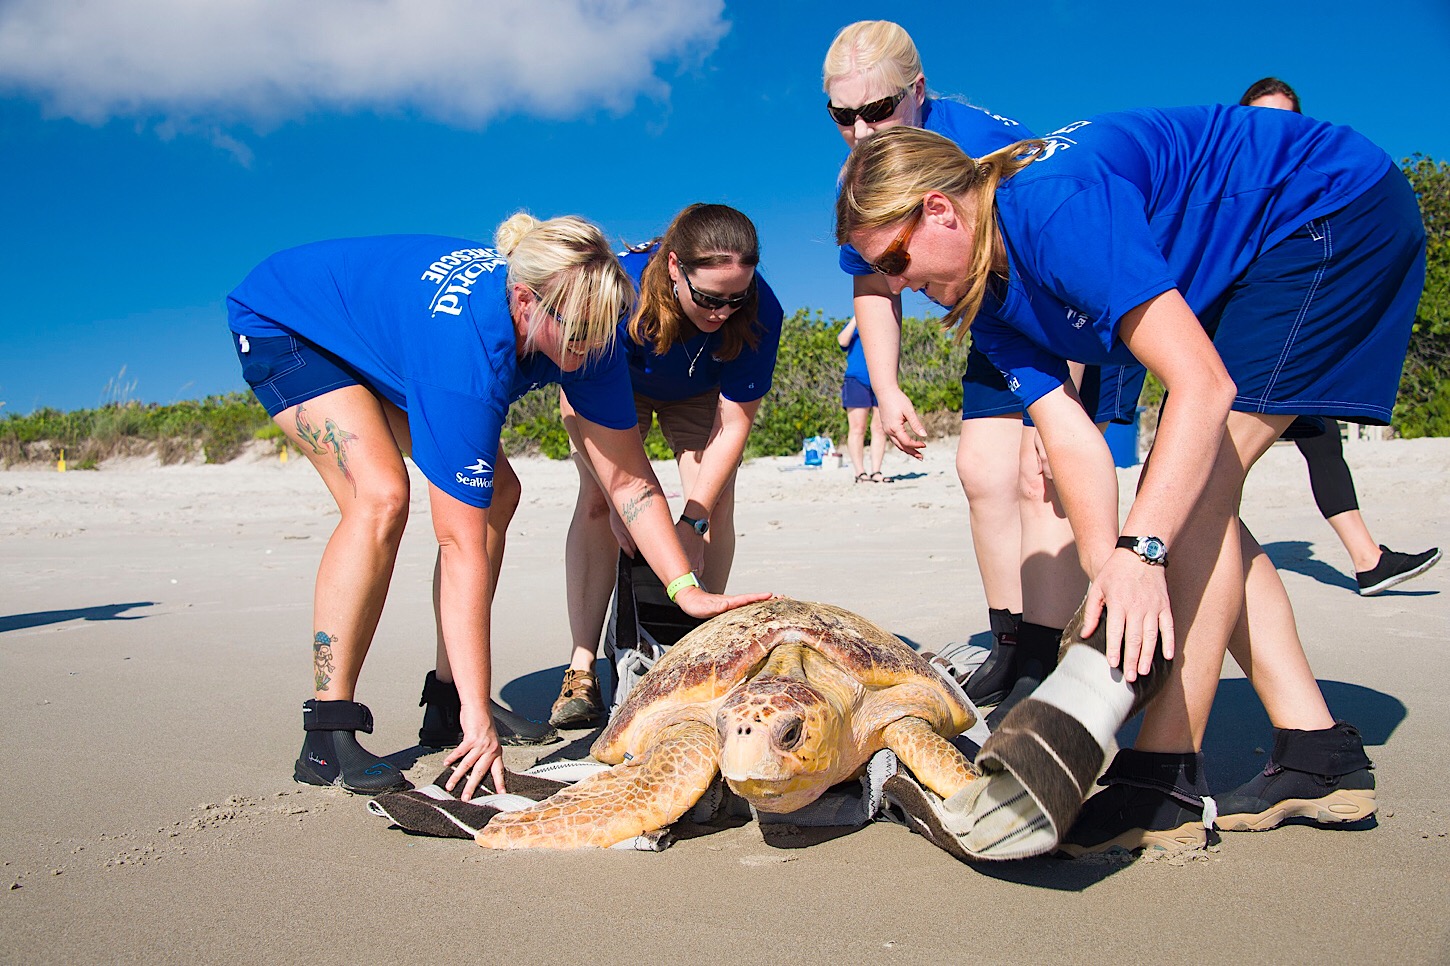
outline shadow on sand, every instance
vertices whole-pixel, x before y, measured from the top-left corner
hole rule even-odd
[[[27,613],[0,617],[0,633],[9,631],[48,625],[74,620],[99,621],[142,619],[150,615],[142,614],[122,616],[125,611],[135,608],[154,606],[156,602],[147,601],[94,606],[90,607]]]

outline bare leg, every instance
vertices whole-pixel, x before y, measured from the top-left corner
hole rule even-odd
[[[1279,715],[1307,723],[1322,720],[1332,724],[1311,673],[1306,683],[1293,669],[1295,659],[1287,653],[1298,651],[1297,660],[1304,661],[1296,633],[1273,635],[1271,627],[1293,626],[1286,596],[1275,600],[1274,585],[1282,596],[1282,584],[1264,580],[1262,551],[1251,552],[1250,563],[1260,571],[1246,587],[1238,510],[1245,475],[1292,419],[1288,417],[1231,412],[1208,484],[1178,542],[1168,576],[1180,649],[1163,693],[1148,706],[1136,746],[1141,751],[1183,753],[1200,751],[1226,649],[1250,593],[1246,611],[1256,631],[1260,622],[1266,627],[1265,639],[1257,639],[1249,663],[1262,701]]]
[[[505,550],[507,529],[521,502],[521,482],[504,454],[500,452],[496,460],[493,491],[485,540],[491,568],[491,590],[490,605],[496,593]],[[435,558],[432,589],[435,620],[436,658],[436,678],[442,682],[452,682],[452,673],[444,645],[439,613],[441,584],[440,579],[441,550],[440,556]]]
[[[846,410],[848,422],[847,452],[856,476],[860,476],[864,471],[864,449],[869,410],[861,408],[851,408]],[[873,454],[878,445],[878,441],[873,433]]]
[[[587,459],[581,451],[571,455],[579,475],[579,490],[566,541],[565,555],[566,573],[566,594],[571,636],[570,669],[592,670],[615,583],[618,544],[612,531],[610,517],[614,511],[587,464]]]
[[[359,674],[377,627],[408,514],[409,480],[385,407],[393,408],[363,386],[350,386],[327,393],[278,413],[274,421],[316,468],[337,503],[342,517],[328,542],[318,569],[314,598],[313,657],[315,698],[328,701],[353,700]]]
[[[1022,612],[1023,602],[1021,575],[1022,525],[1018,498],[1018,451],[1021,435],[1021,415],[964,419],[957,452],[957,472],[968,502],[971,535],[989,609],[1004,609],[1014,613]]]
[[[704,573],[700,576],[706,589],[717,594],[724,592],[733,563],[736,546],[736,537],[733,518],[734,514],[736,471],[732,471],[710,513],[710,528],[704,539],[705,559]],[[688,494],[692,489],[700,466],[701,451],[683,451],[676,456],[684,492]]]
[[[1023,426],[1020,431],[1019,472],[1019,490],[1022,537],[1021,579],[1023,588],[1023,621],[1055,629],[1065,627],[1087,593],[1088,579],[1080,564],[1072,531],[1053,484],[1037,452],[1035,427]]]
[[[885,452],[885,438],[879,409],[873,406],[870,410],[870,464],[873,473],[879,473],[882,468]]]
[[[1328,522],[1338,536],[1351,558],[1353,569],[1357,572],[1365,572],[1373,569],[1380,562],[1381,550],[1368,529],[1359,510],[1349,510],[1327,518]]]

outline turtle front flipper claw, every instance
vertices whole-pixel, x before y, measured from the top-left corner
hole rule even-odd
[[[721,743],[715,728],[702,722],[692,721],[667,727],[642,756],[580,781],[532,807],[495,816],[474,838],[481,847],[495,849],[612,847],[665,828],[684,815],[706,791],[717,771]]]

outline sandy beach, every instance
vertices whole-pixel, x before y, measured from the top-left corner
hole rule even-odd
[[[1226,834],[1217,848],[1175,859],[963,865],[898,825],[880,824],[842,835],[765,833],[754,823],[689,833],[667,852],[488,853],[468,842],[408,836],[367,812],[364,797],[292,783],[303,699],[309,697],[312,576],[336,512],[318,478],[302,460],[161,468],[142,461],[65,474],[28,468],[0,473],[0,719],[7,779],[0,786],[0,961],[18,963],[348,962],[515,963],[1194,962],[1450,962],[1450,805],[1444,749],[1450,730],[1450,563],[1376,598],[1358,598],[1346,554],[1315,509],[1299,452],[1279,444],[1248,479],[1244,517],[1283,572],[1307,650],[1333,711],[1361,728],[1380,784],[1377,827],[1346,832],[1296,826],[1258,834]],[[953,466],[954,439],[933,441],[923,464],[888,456],[892,485],[853,484],[850,469],[805,470],[789,459],[754,460],[741,469],[734,591],[764,590],[848,606],[926,650],[986,633],[986,610]],[[497,698],[530,718],[546,718],[567,654],[562,549],[577,479],[570,463],[518,460],[526,496],[513,528],[493,622]],[[416,748],[419,691],[434,650],[429,592],[433,547],[424,483],[415,471],[411,522],[358,697],[373,709],[378,730],[363,742],[427,783],[444,757]],[[1364,516],[1378,540],[1405,552],[1450,542],[1450,438],[1348,444]],[[1273,739],[1263,710],[1229,661],[1205,748],[1214,790],[1232,788],[1261,768]],[[567,732],[567,744],[506,750],[514,769],[547,755],[585,756],[592,732]],[[679,489],[672,464],[659,467],[667,492]],[[1131,494],[1138,470],[1120,470],[1121,492]]]

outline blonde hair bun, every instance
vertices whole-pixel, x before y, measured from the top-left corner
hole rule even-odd
[[[494,236],[495,249],[506,257],[511,256],[524,238],[541,224],[540,220],[525,211],[520,211],[513,214],[497,227]]]

